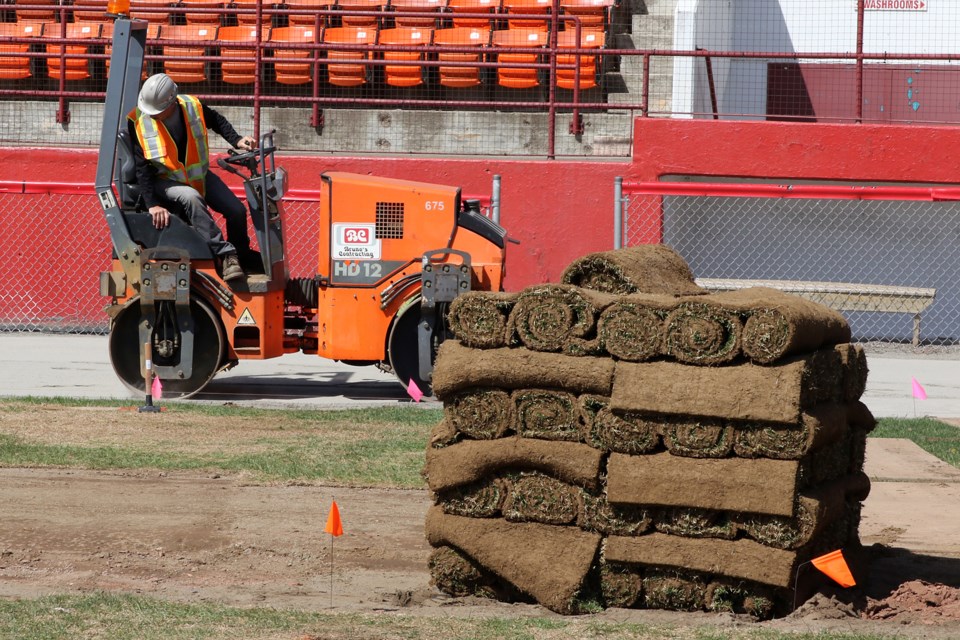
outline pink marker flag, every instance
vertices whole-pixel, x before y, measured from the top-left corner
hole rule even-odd
[[[420,402],[424,395],[422,391],[416,384],[411,377],[407,387],[407,392],[410,396],[415,402]]]
[[[927,400],[927,395],[923,386],[918,382],[916,378],[912,377],[912,394],[914,398],[923,400]]]
[[[160,378],[155,376],[152,383],[151,388],[151,395],[152,399],[157,400],[162,399],[162,384]]]

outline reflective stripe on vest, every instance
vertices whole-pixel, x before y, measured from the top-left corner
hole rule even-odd
[[[184,117],[187,136],[186,149],[186,163],[181,163],[179,159],[179,151],[164,123],[142,113],[137,107],[127,116],[135,121],[138,138],[143,149],[145,158],[154,164],[162,177],[185,183],[197,190],[201,195],[205,195],[205,179],[209,166],[207,130],[200,102],[192,96],[180,95],[177,99]]]

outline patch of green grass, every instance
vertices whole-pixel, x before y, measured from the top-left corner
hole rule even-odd
[[[337,422],[345,420],[372,423],[396,423],[429,426],[436,424],[442,416],[442,410],[415,406],[391,406],[333,410],[311,409],[270,409],[246,407],[229,404],[204,404],[182,401],[164,402],[158,404],[175,408],[178,413],[195,414],[218,417],[275,418],[281,414],[290,420],[323,423]],[[125,401],[121,400],[81,399],[57,397],[27,397],[7,397],[0,400],[0,411],[22,411],[31,406],[90,407],[131,407],[142,404],[134,400]]]
[[[56,444],[35,442],[16,435],[0,433],[0,467],[52,467],[94,469],[152,469],[175,471],[248,472],[266,481],[295,481],[366,486],[421,488],[425,484],[420,474],[430,430],[441,418],[441,410],[415,407],[383,407],[352,410],[279,410],[185,404],[174,404],[170,412],[185,416],[178,428],[190,428],[189,416],[200,414],[230,421],[238,419],[255,420],[274,426],[266,436],[242,442],[227,441],[197,448],[181,447],[175,440],[160,446],[143,443],[80,443]],[[0,400],[0,413],[31,412],[38,407],[102,407],[127,406],[123,403],[20,398]]]
[[[931,418],[906,419],[894,418],[884,418],[879,420],[877,428],[871,433],[869,437],[884,438],[904,438],[909,439],[928,452],[953,466],[960,467],[960,428]]]
[[[602,638],[632,640],[883,640],[894,637],[869,634],[780,632],[749,625],[723,626],[706,625],[683,627],[599,621],[590,616],[561,619],[554,618],[444,617],[404,615],[372,615],[352,613],[322,613],[262,608],[243,609],[208,603],[192,604],[177,603],[137,596],[97,593],[88,595],[55,596],[20,600],[0,600],[0,640],[103,640],[250,640],[376,640],[389,639],[434,640],[441,637],[445,640],[537,640]]]

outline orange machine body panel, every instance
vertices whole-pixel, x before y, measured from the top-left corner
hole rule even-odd
[[[284,292],[282,288],[270,291],[253,293],[233,290],[233,308],[229,309],[220,302],[195,287],[194,295],[202,297],[210,303],[210,307],[218,312],[225,334],[227,359],[252,359],[259,360],[277,357],[296,349],[284,348]],[[222,282],[212,260],[195,260],[192,266],[196,271],[204,273],[213,280]],[[127,282],[125,294],[117,297],[117,302],[122,305],[137,295],[137,291]],[[122,273],[122,264],[114,258],[112,271]]]
[[[320,289],[317,317],[317,354],[339,360],[384,360],[386,355],[386,344],[392,320],[404,303],[419,294],[422,255],[430,250],[451,249],[468,253],[472,264],[474,289],[500,290],[503,276],[503,249],[475,232],[457,224],[462,202],[459,188],[330,171],[322,175],[320,208],[318,272],[325,283]],[[456,254],[439,257],[436,261],[460,264],[461,258]]]

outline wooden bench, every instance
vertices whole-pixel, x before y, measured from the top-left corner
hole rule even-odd
[[[814,301],[839,311],[864,311],[898,313],[910,313],[914,315],[913,338],[913,346],[919,346],[921,313],[933,303],[936,293],[936,288],[928,288],[849,283],[797,281],[699,278],[695,280],[699,286],[712,291],[725,291],[757,287],[770,287]]]

